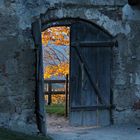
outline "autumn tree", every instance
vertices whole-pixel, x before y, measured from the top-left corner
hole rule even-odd
[[[47,63],[45,64],[44,73],[44,78],[50,78],[54,76],[60,76],[60,77],[65,75],[69,73],[69,57],[68,59],[69,53],[69,47],[68,49],[69,43],[69,37],[70,31],[69,27],[63,26],[59,27],[52,27],[46,30],[42,33],[42,41],[44,48],[43,46],[44,54],[44,63]]]

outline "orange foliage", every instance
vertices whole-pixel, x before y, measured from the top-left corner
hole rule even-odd
[[[69,44],[69,36],[70,32],[69,27],[63,26],[61,27],[52,27],[46,30],[42,33],[42,41],[43,45],[48,45],[48,43],[61,46],[64,45],[68,46]]]
[[[55,104],[61,104],[65,103],[65,95],[53,95],[52,98],[52,103]]]
[[[52,103],[55,104],[64,104],[65,102],[65,95],[52,95]],[[48,95],[45,95],[45,101],[49,102],[48,101]]]
[[[69,36],[70,32],[69,27],[63,26],[61,27],[52,27],[46,30],[42,33],[42,42],[45,47],[47,47],[47,51],[43,54],[45,54],[45,59],[51,62],[53,61],[54,63],[46,66],[44,70],[44,77],[45,79],[50,78],[53,76],[63,76],[69,73],[69,64],[68,60],[65,60],[61,61],[61,59],[59,59],[61,53],[61,57],[63,54],[59,51],[53,50],[53,48],[48,45],[51,44],[58,46],[56,47],[63,46],[69,46],[70,41],[69,40]],[[67,52],[64,54],[67,55]],[[59,60],[59,63],[55,63],[56,62],[58,62]],[[65,56],[64,58],[66,58]]]
[[[45,66],[44,75],[45,80],[47,78],[51,78],[53,76],[63,76],[69,73],[69,63],[67,62],[63,62],[57,65],[50,65],[46,67]]]

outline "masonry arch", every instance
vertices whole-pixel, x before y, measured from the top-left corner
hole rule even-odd
[[[112,30],[111,30],[110,26],[108,26],[110,23],[110,19],[105,17],[107,16],[106,15],[101,13],[102,12],[97,11],[96,7],[95,9],[91,6],[85,3],[83,4],[85,5],[79,4],[77,7],[77,4],[71,5],[60,5],[51,7],[44,13],[40,15],[40,19],[43,27],[50,23],[57,21],[61,21],[67,19],[77,19],[85,21],[90,23],[96,25],[101,28],[105,31],[109,33],[109,34],[113,36],[115,35],[114,32],[116,31]],[[102,20],[103,19],[105,20]]]
[[[34,22],[32,26],[35,43],[37,50],[36,55],[37,59],[36,84],[36,111],[37,121],[38,127],[41,133],[46,134],[46,128],[45,124],[46,120],[44,106],[43,78],[42,49],[41,36],[41,32],[50,27],[59,26],[70,26],[71,30],[70,41],[70,98],[70,103],[69,101],[70,107],[69,111],[70,113],[70,124],[76,126],[84,126],[99,125],[103,126],[108,125],[112,123],[112,119],[111,115],[112,111],[111,109],[112,101],[111,92],[110,94],[111,88],[111,47],[115,45],[113,38],[108,32],[99,26],[89,20],[86,20],[78,18],[64,18],[58,19],[51,19],[42,23],[42,20],[38,20]],[[79,73],[77,83],[73,82],[73,78]],[[101,91],[97,83],[101,85]],[[83,89],[83,84],[85,89],[87,88],[85,92]],[[92,62],[93,60],[96,60],[93,65]],[[96,67],[96,72],[92,66]],[[81,35],[86,33],[86,36]],[[98,65],[103,62],[103,65]],[[75,67],[76,63],[78,67]],[[76,88],[75,85],[79,85]],[[86,95],[87,92],[90,95]],[[76,102],[80,99],[80,102]],[[77,122],[77,118],[80,120]],[[94,78],[97,74],[98,76]],[[98,112],[100,115],[98,116]],[[84,57],[89,56],[90,57]]]
[[[78,22],[84,22],[92,25],[93,26],[97,27],[98,28],[108,35],[109,36],[111,37],[109,38],[113,38],[113,36],[108,30],[101,26],[96,23],[96,21],[88,20],[89,19],[77,18],[79,17],[75,18],[67,17],[68,18],[63,18],[59,19],[59,18],[54,19],[46,20],[43,22],[41,22],[41,31],[43,31],[47,29],[48,28],[58,26],[70,26],[75,23]]]

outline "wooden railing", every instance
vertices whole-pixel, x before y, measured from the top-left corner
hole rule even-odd
[[[68,111],[68,93],[69,95],[68,91],[69,93],[68,87],[69,89],[68,84],[69,84],[68,75],[66,75],[66,79],[64,80],[44,80],[44,86],[45,90],[44,88],[45,95],[48,95],[48,105],[51,105],[52,103],[52,95],[56,95],[60,94],[65,95],[65,113],[67,117]],[[58,90],[53,89],[53,85],[52,87],[53,84],[64,84],[64,90],[60,90],[56,89]]]

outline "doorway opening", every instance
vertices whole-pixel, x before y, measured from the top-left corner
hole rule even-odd
[[[54,26],[56,27],[51,27],[42,32],[42,41],[43,57],[44,75],[44,79],[45,107],[47,115],[47,125],[48,131],[50,130],[51,131],[57,129],[64,129],[63,127],[68,123],[69,109],[69,77],[70,49],[70,27],[68,26]]]
[[[62,88],[62,83],[66,80],[65,88],[67,84],[66,93],[67,97],[65,97],[62,94],[56,102],[62,104],[64,109],[64,104],[66,105],[65,108],[68,108],[66,115],[66,117],[68,112],[68,123],[72,126],[72,130],[76,130],[73,127],[77,126],[82,127],[93,127],[91,126],[97,127],[106,126],[112,124],[112,107],[111,84],[111,78],[112,48],[114,45],[113,37],[107,32],[95,24],[91,22],[85,20],[77,19],[64,19],[59,21],[55,21],[47,24],[41,24],[39,20],[33,24],[33,30],[35,42],[37,47],[39,47],[37,54],[37,83],[36,104],[37,116],[39,129],[43,134],[45,129],[45,125],[49,128],[44,122],[46,117],[44,114],[44,97],[47,99],[46,104],[49,105],[45,108],[51,113],[57,112],[61,108],[57,108],[53,103],[56,98],[56,95],[51,95],[51,93],[57,94],[60,93],[60,88],[64,94],[64,85]],[[63,54],[63,49],[66,49],[67,47],[69,53],[68,57]],[[46,55],[49,59],[44,62],[42,53],[42,48],[44,52],[44,60]],[[67,104],[61,102],[63,98],[68,99]],[[61,83],[61,86],[56,83],[59,78],[62,78],[59,84]],[[45,78],[45,88],[43,89],[43,77]],[[69,78],[63,75],[69,74]],[[43,60],[45,68],[42,67]],[[66,44],[63,44],[63,40],[65,40]],[[43,75],[42,70],[44,69],[44,75]],[[60,62],[64,59],[64,63]],[[41,37],[41,30],[42,32],[42,40]],[[56,118],[51,119],[56,121]],[[63,126],[58,126],[59,129]],[[54,30],[54,36],[52,35]],[[68,67],[70,68],[68,72]],[[53,126],[53,123],[50,125]],[[68,60],[66,64],[66,60]]]

